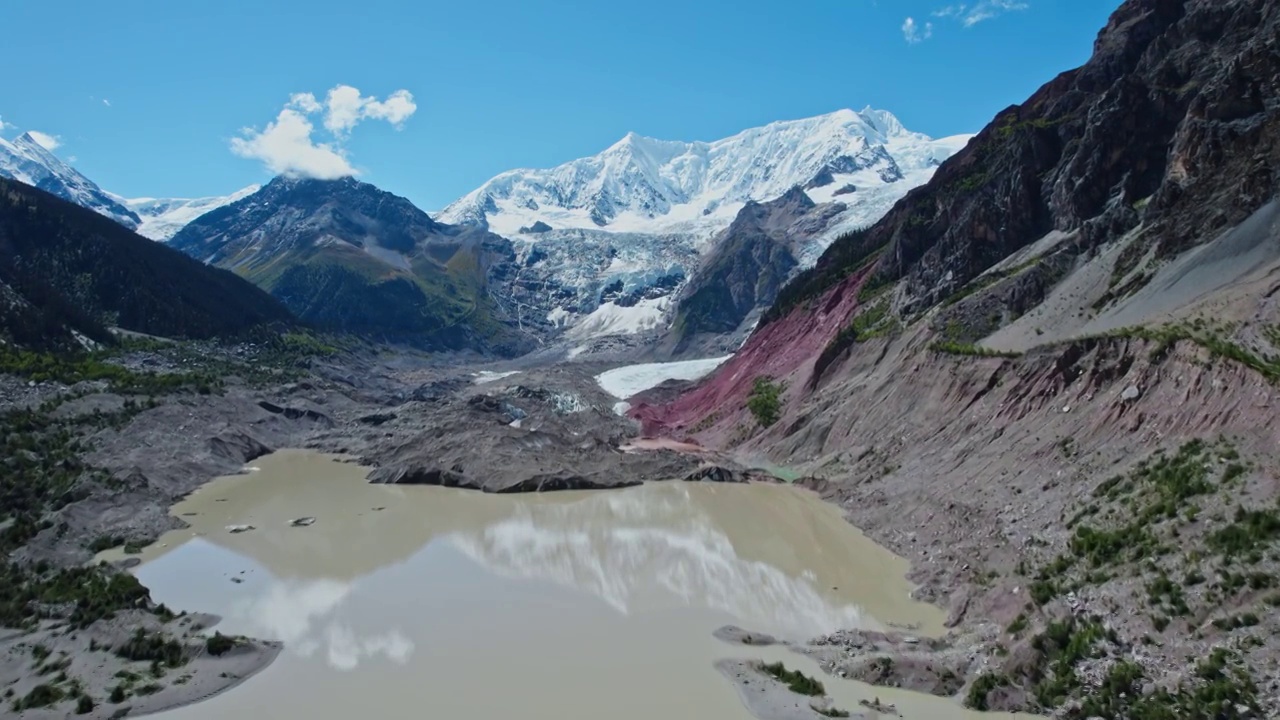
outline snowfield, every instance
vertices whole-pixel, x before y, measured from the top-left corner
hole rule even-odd
[[[717,368],[732,356],[676,362],[641,364],[626,366],[607,371],[596,376],[596,381],[605,392],[619,399],[625,399],[672,379],[685,380],[695,380],[705,376]]]

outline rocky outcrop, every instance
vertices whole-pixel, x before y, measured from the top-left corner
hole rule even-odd
[[[421,466],[409,465],[378,468],[370,473],[368,481],[374,484],[429,485],[449,487],[462,487],[481,490],[482,485],[470,480],[459,471],[431,466]]]
[[[314,409],[290,406],[282,406],[262,399],[258,404],[261,408],[273,414],[278,414],[292,420],[306,420],[327,428],[332,428],[335,424],[332,418],[325,414]]]
[[[748,481],[743,473],[721,466],[713,465],[700,468],[684,477],[684,481],[690,482],[744,483]]]
[[[795,253],[805,242],[819,235],[845,207],[839,204],[816,205],[799,186],[779,198],[765,203],[749,202],[738,214],[733,223],[716,238],[713,251],[681,292],[675,319],[664,345],[671,354],[678,355],[692,349],[703,350],[707,342],[724,336],[730,351],[740,342],[763,309],[770,305],[799,264]]]
[[[210,452],[214,457],[235,463],[241,464],[273,452],[272,448],[245,432],[227,431],[209,439],[208,443]]]

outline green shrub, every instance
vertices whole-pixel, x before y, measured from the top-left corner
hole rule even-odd
[[[997,688],[1010,686],[1008,678],[1004,676],[991,673],[984,673],[977,678],[970,687],[965,700],[965,707],[981,711],[989,711],[988,695]]]
[[[208,653],[215,656],[221,656],[235,647],[237,643],[235,639],[216,632],[213,636],[207,637],[205,645]]]
[[[747,402],[748,409],[762,427],[768,427],[774,424],[780,416],[781,408],[780,396],[783,391],[783,386],[765,377],[760,377],[755,380],[752,391]]]
[[[787,684],[790,690],[802,695],[813,696],[819,696],[825,694],[825,689],[822,683],[816,679],[806,676],[799,671],[787,669],[780,661],[764,665],[762,669],[768,674],[778,680]]]
[[[35,687],[16,704],[21,709],[29,709],[46,707],[56,704],[66,697],[65,691],[53,685],[47,684],[40,684]]]
[[[115,649],[115,653],[125,659],[138,662],[150,661],[157,665],[163,664],[172,667],[178,667],[186,662],[184,648],[179,642],[158,633],[149,635],[141,628],[137,628],[133,637]]]

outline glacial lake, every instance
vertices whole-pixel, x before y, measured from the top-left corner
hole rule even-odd
[[[896,704],[905,719],[993,718],[962,709],[951,700],[864,685],[823,675],[814,662],[779,647],[747,648],[721,643],[711,633],[726,623],[800,640],[841,628],[911,626],[918,635],[941,633],[942,611],[910,599],[906,561],[873,543],[816,496],[788,486],[657,483],[616,491],[499,495],[432,487],[369,485],[364,468],[331,456],[302,451],[283,451],[255,461],[245,474],[213,480],[172,509],[192,527],[167,534],[145,551],[135,572],[156,599],[172,608],[223,615],[219,631],[285,641],[285,650],[275,663],[230,692],[157,716],[170,720],[270,717],[320,720],[382,717],[661,720],[682,718],[751,720],[734,687],[712,667],[715,660],[732,656],[779,660],[821,678],[838,706],[857,712],[857,699],[876,697]],[[299,517],[315,517],[308,527],[291,525]],[[232,534],[233,525],[252,525],[254,530]]]

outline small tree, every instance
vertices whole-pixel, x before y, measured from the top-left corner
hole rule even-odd
[[[767,377],[759,377],[755,379],[753,389],[747,401],[747,407],[762,427],[769,427],[777,421],[780,415],[781,404],[780,397],[784,387],[780,384]]]

